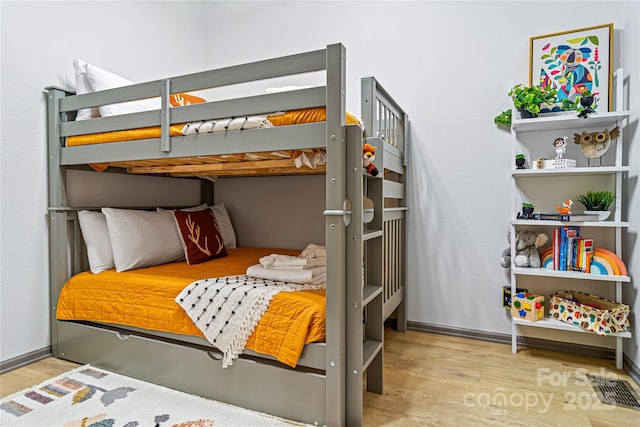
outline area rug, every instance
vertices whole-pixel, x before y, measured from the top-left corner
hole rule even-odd
[[[2,399],[0,406],[0,426],[121,427],[190,427],[235,426],[301,426],[305,425],[177,391],[85,365],[35,386]]]

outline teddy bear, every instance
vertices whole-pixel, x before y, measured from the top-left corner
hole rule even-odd
[[[367,172],[372,176],[377,176],[379,172],[377,168],[373,163],[374,158],[375,160],[375,155],[376,147],[370,144],[366,143],[363,146],[363,166]]]
[[[511,248],[509,247],[504,250],[500,258],[500,263],[502,267],[509,268],[512,263],[517,267],[530,267],[537,268],[541,267],[541,260],[537,249],[547,244],[549,238],[546,234],[542,233],[537,234],[531,231],[521,230],[516,233],[516,250],[515,255],[512,260]]]

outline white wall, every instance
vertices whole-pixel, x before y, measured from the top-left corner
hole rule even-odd
[[[112,71],[134,81],[142,81],[203,70],[207,61],[199,53],[206,45],[205,28],[209,25],[201,11],[203,3],[175,2],[150,3],[145,2],[15,2],[1,1],[1,103],[1,140],[2,160],[0,172],[2,205],[0,279],[0,360],[5,360],[49,346],[48,246],[46,218],[47,198],[46,125],[44,87],[51,85],[72,88],[75,84],[72,62],[75,57]]]
[[[577,2],[224,2],[188,4],[167,2],[135,4],[117,3],[118,16],[128,15],[153,35],[142,41],[136,36],[141,32],[124,24],[114,44],[93,40],[56,42],[46,28],[50,18],[65,16],[69,22],[79,6],[76,2],[63,15],[56,6],[36,7],[2,3],[2,140],[21,140],[20,147],[2,145],[2,360],[47,345],[46,265],[44,127],[44,108],[40,88],[71,76],[70,61],[75,55],[122,73],[135,80],[191,71],[202,63],[212,68],[320,48],[339,41],[347,48],[347,110],[359,115],[359,77],[373,74],[411,116],[413,140],[410,168],[409,259],[409,319],[418,322],[500,333],[510,333],[510,323],[500,305],[500,289],[506,280],[497,258],[507,244],[505,236],[509,218],[510,134],[494,126],[492,117],[510,106],[506,92],[516,82],[528,83],[529,36],[613,22],[617,28],[629,27],[637,37],[638,17],[622,13],[638,6],[609,1]],[[85,32],[107,33],[107,19],[88,19],[90,15],[103,16],[109,8],[95,2],[76,13],[87,21]],[[630,200],[640,200],[637,182],[639,166],[636,159],[630,175],[637,178],[628,188]],[[179,10],[190,16],[184,25],[175,25],[171,13]],[[160,46],[170,42],[169,56],[175,59],[168,64],[160,55]],[[628,216],[636,233],[640,226],[637,212]],[[637,337],[626,349],[637,359]],[[634,75],[629,79],[638,91],[637,51]],[[22,52],[29,52],[28,67],[20,67]],[[629,131],[637,154],[640,136]],[[27,326],[24,335],[13,331],[15,323]],[[73,30],[62,27],[56,30],[71,35]],[[36,253],[27,260],[17,254]],[[626,245],[637,245],[635,238],[629,238]],[[19,217],[14,206],[25,207]],[[25,311],[25,301],[36,301]],[[629,42],[624,49],[638,49]],[[5,40],[16,40],[15,47]],[[640,268],[637,261],[629,267]],[[23,96],[28,88],[32,96]],[[228,19],[218,18],[228,12]]]

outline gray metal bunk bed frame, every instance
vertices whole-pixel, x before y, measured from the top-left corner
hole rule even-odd
[[[368,391],[382,393],[384,321],[395,311],[399,330],[407,328],[404,306],[405,280],[406,227],[405,180],[408,116],[372,76],[361,80],[362,116],[366,138],[358,126],[345,126],[345,48],[337,43],[325,49],[77,96],[56,87],[48,89],[50,311],[52,354],[56,357],[95,366],[183,391],[291,419],[319,425],[361,425],[363,408],[363,381],[366,375]],[[66,193],[66,167],[93,163],[151,159],[167,159],[224,154],[314,148],[326,148],[326,245],[327,249],[326,342],[306,345],[296,369],[291,369],[266,356],[248,351],[231,367],[222,369],[218,352],[204,339],[118,326],[56,320],[56,308],[59,292],[71,275],[87,269],[83,257],[84,249],[76,214],[80,207],[68,207]],[[326,122],[215,134],[169,137],[169,124],[215,118],[313,107],[326,105]],[[326,86],[187,106],[170,109],[168,98],[171,93],[195,91],[220,86],[316,71],[326,72]],[[66,136],[142,127],[161,126],[162,138],[65,148]],[[161,96],[161,110],[76,122],[71,120],[77,109]],[[366,141],[378,147],[375,162],[381,173],[373,178],[362,171],[362,145]],[[362,200],[365,195],[374,201],[374,220],[364,226]],[[212,202],[212,192],[203,192],[204,201]],[[345,199],[351,201],[351,211],[345,210]]]

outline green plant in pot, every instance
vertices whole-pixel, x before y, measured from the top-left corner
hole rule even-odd
[[[515,162],[517,169],[524,169],[525,161],[525,155],[520,153],[515,155]]]
[[[608,210],[611,204],[615,201],[616,197],[612,192],[605,190],[601,191],[587,191],[586,193],[582,194],[577,197],[578,201],[585,206],[585,214],[599,214],[598,220],[606,220],[610,214]]]
[[[522,204],[522,213],[518,213],[517,215],[517,219],[533,219],[533,212],[535,207],[532,203],[524,202]]]
[[[494,119],[494,123],[499,126],[511,127],[512,121],[512,109],[507,109],[509,110],[504,111],[497,115]]]
[[[512,99],[515,108],[519,110],[522,118],[533,117],[537,116],[540,113],[540,104],[552,104],[556,102],[557,93],[557,89],[553,88],[543,88],[539,85],[527,87],[521,84],[517,84],[512,87],[508,94]]]

